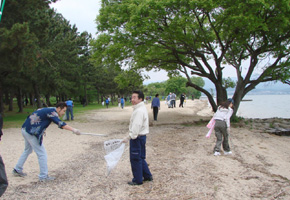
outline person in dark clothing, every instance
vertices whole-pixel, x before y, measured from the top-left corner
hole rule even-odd
[[[180,102],[179,107],[183,107],[183,105],[185,98],[185,94],[183,94],[185,93],[181,94],[180,98]]]
[[[156,93],[155,98],[153,98],[151,105],[151,109],[153,109],[154,121],[158,121],[157,120],[158,111],[160,110],[160,101],[158,97],[159,97],[159,94],[157,94]]]
[[[8,186],[8,182],[6,173],[5,168],[5,166],[2,158],[0,154],[0,198],[3,195],[6,190]],[[0,114],[0,140],[1,142],[1,138],[3,134],[2,130],[3,126],[3,119],[1,113]]]

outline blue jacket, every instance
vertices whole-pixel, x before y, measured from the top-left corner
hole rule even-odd
[[[156,98],[153,98],[151,105],[151,107],[160,107],[160,101],[158,97],[154,97]]]
[[[53,122],[58,125],[59,128],[61,128],[66,125],[66,123],[60,120],[57,112],[55,108],[49,107],[51,108],[43,108],[38,110],[34,112],[29,116],[28,116],[26,120],[22,126],[22,128],[24,128],[26,132],[37,137],[38,140],[40,145],[42,144],[43,136],[44,133],[46,129],[50,124],[52,122]]]

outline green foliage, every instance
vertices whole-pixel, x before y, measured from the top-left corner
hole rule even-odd
[[[187,79],[183,77],[179,76],[174,76],[169,79],[169,80],[159,83],[153,83],[149,84],[145,87],[147,92],[146,92],[149,96],[153,96],[157,93],[161,96],[167,96],[170,92],[174,92],[177,96],[179,96],[183,93],[184,93],[188,96],[194,95],[195,98],[199,98],[201,95],[200,91],[198,91],[195,89],[190,87],[186,87]],[[205,86],[204,85],[204,81],[199,77],[192,77],[190,80],[201,87]]]
[[[289,81],[290,71],[289,47],[290,39],[290,11],[289,0],[274,1],[270,0],[255,0],[247,1],[239,0],[235,1],[229,0],[204,1],[196,0],[184,0],[180,1],[170,0],[133,0],[117,1],[103,0],[100,14],[97,19],[98,28],[100,35],[97,40],[99,52],[103,62],[112,64],[125,63],[137,68],[156,69],[164,69],[173,74],[177,72],[184,73],[187,78],[187,85],[193,87],[207,96],[215,111],[218,103],[227,99],[226,87],[235,87],[235,92],[234,96],[236,112],[243,97],[260,83],[274,80]],[[189,81],[191,74],[209,79],[215,86],[218,101],[214,100],[210,92]],[[223,78],[223,72],[229,68],[236,70],[237,80],[236,86],[229,80]],[[260,76],[253,76],[257,68],[261,71]],[[177,85],[171,85],[170,89],[177,90]]]

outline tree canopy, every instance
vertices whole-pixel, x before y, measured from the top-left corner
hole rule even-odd
[[[260,83],[270,81],[276,81],[289,82],[290,68],[289,62],[290,14],[290,0],[275,1],[271,0],[253,0],[249,1],[237,0],[210,0],[206,1],[194,0],[126,0],[119,1],[113,0],[102,0],[102,6],[97,21],[99,33],[98,44],[99,53],[103,55],[102,62],[114,64],[126,64],[136,68],[157,69],[164,69],[170,72],[184,73],[187,78],[187,85],[195,88],[207,96],[214,111],[218,104],[228,98],[224,80],[228,80],[224,76],[224,71],[233,68],[237,79],[234,96],[236,112],[243,97]],[[191,74],[209,79],[215,86],[217,97],[216,102],[210,92],[190,81]]]

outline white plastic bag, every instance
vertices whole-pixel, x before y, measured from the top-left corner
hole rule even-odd
[[[125,144],[124,142],[123,144],[121,139],[112,139],[114,140],[109,140],[104,142],[104,146],[106,153],[106,154],[104,157],[107,163],[107,175],[108,177],[110,173],[117,164],[122,156],[125,148]]]

